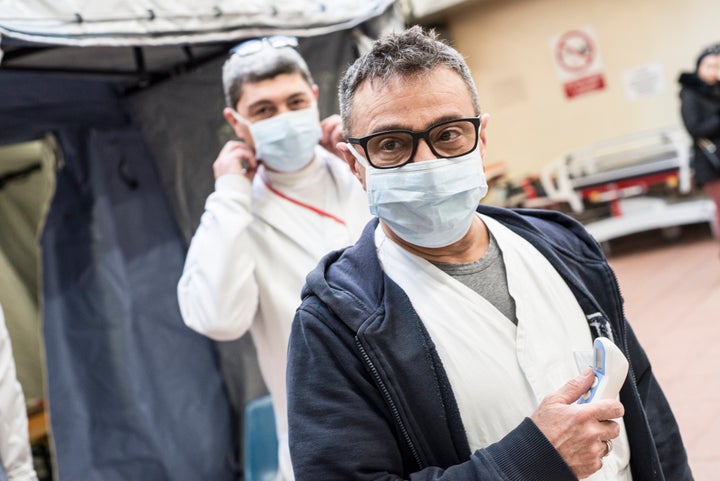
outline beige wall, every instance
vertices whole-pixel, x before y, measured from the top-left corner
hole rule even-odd
[[[483,110],[490,113],[488,162],[507,161],[509,176],[516,177],[537,173],[540,168],[565,152],[596,141],[664,126],[680,126],[677,77],[680,71],[693,69],[695,58],[703,46],[720,41],[720,0],[476,0],[447,13],[447,27],[454,44],[466,57],[475,77]],[[572,28],[591,26],[598,41],[606,84],[606,89],[566,100],[550,48],[550,39]],[[622,80],[623,72],[653,63],[661,63],[665,78],[665,89],[658,94],[633,101],[628,99]]]

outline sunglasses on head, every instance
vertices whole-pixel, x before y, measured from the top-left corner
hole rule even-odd
[[[247,56],[257,53],[266,47],[270,47],[278,49],[288,47],[294,48],[298,47],[298,40],[296,37],[288,36],[269,36],[245,41],[233,47],[230,51],[230,55]]]

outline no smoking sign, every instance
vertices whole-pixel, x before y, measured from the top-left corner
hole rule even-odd
[[[592,64],[596,52],[596,48],[593,39],[583,31],[579,30],[572,30],[562,35],[558,42],[556,53],[558,65],[562,68],[572,72],[579,72],[589,68]]]
[[[557,71],[567,97],[572,98],[585,93],[603,89],[605,84],[597,42],[593,31],[590,26],[569,30],[551,39],[551,48]]]

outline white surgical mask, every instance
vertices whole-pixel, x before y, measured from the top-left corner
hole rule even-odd
[[[396,169],[375,169],[351,145],[346,144],[355,158],[365,167],[365,179],[370,211],[382,220],[396,234],[405,241],[418,246],[432,248],[447,246],[461,239],[469,229],[479,202],[487,193],[488,188],[482,165],[479,148],[461,157],[449,159],[444,158],[410,163]]]
[[[255,145],[255,156],[271,169],[283,172],[293,172],[299,170],[308,164],[313,157],[315,148],[322,136],[318,110],[316,104],[306,109],[287,112],[273,117],[252,123],[245,119],[233,110],[233,116],[239,121],[248,126]]]

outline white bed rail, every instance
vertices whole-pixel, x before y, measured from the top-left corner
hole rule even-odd
[[[689,193],[692,187],[689,152],[689,144],[686,134],[677,128],[662,128],[597,142],[585,148],[573,151],[556,159],[540,171],[540,181],[549,199],[556,202],[567,202],[574,212],[583,212],[582,191],[591,187],[611,184],[633,178],[648,176],[658,172],[677,171],[678,189],[680,193]],[[632,195],[637,192],[633,190]]]

